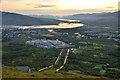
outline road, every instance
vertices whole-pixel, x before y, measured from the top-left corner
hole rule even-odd
[[[61,57],[64,50],[65,49],[62,49],[59,55],[54,64],[55,65],[51,65],[51,66],[40,69],[37,71],[42,71],[50,68],[57,64]]]
[[[56,70],[57,71],[58,71],[63,68],[66,63],[69,53],[70,49],[68,49],[65,59],[63,65]]]
[[[54,65],[56,65],[60,59],[62,55],[63,51],[63,49],[62,49]]]

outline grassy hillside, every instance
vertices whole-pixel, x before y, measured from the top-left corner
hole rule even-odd
[[[22,72],[19,70],[15,68],[11,67],[5,67],[1,68],[3,69],[3,78],[98,78],[100,77],[89,76],[74,74],[60,72],[56,72],[54,69],[46,70],[41,72],[29,73]]]
[[[13,13],[6,12],[2,12],[2,24],[5,25],[56,25],[60,22],[59,21],[54,19],[40,18],[39,19],[37,18],[32,17],[24,15]]]

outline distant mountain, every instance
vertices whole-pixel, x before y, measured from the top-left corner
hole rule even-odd
[[[65,19],[70,19],[81,20],[81,22],[87,25],[89,25],[94,26],[92,25],[97,26],[118,26],[118,12],[115,12],[111,13],[105,13],[99,14],[101,13],[87,14],[78,14],[67,16],[62,17]]]
[[[15,13],[4,12],[0,12],[2,13],[2,24],[5,25],[27,25],[25,26],[30,25],[56,25],[60,23],[60,21],[55,19],[41,18],[37,18],[28,16]]]
[[[78,14],[66,16],[60,17],[60,16],[44,15],[32,15],[26,16],[28,15],[23,15],[19,14],[6,12],[2,12],[2,18],[3,16],[2,20],[2,24],[5,25],[56,25],[60,23],[60,21],[55,19],[59,19],[61,18],[65,19],[68,19],[81,20],[81,22],[87,25],[96,26],[118,26],[118,13],[120,12],[106,13],[101,13],[85,14]]]
[[[28,16],[39,18],[45,18],[56,19],[60,19],[62,17],[58,16],[46,15],[30,15]]]

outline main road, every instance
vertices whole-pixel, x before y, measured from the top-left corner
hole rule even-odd
[[[58,71],[63,68],[66,63],[69,53],[70,49],[68,49],[65,59],[63,65],[56,70],[57,71]]]
[[[38,70],[41,71],[42,71],[50,68],[57,64],[61,57],[64,50],[65,49],[62,49],[59,55],[54,64],[55,65],[51,65],[51,66],[40,69]]]

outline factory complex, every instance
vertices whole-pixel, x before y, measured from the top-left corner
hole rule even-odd
[[[51,40],[47,39],[49,40],[45,39],[38,39],[36,40],[26,41],[26,45],[27,44],[33,45],[37,47],[47,48],[51,48],[62,49],[66,49],[75,47],[75,45],[66,44],[66,43],[59,40],[58,39],[54,40]]]

